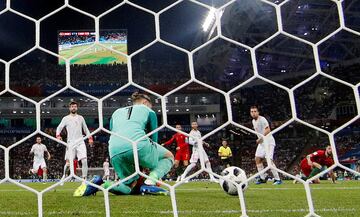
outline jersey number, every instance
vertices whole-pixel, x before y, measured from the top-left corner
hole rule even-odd
[[[128,110],[127,116],[127,120],[129,120],[131,116],[133,107],[130,107],[126,110]]]

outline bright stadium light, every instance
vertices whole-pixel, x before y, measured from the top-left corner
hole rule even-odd
[[[206,32],[214,21],[215,21],[215,8],[211,8],[208,15],[207,16],[202,26],[204,32]]]

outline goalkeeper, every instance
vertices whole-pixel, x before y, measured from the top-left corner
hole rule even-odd
[[[132,141],[136,141],[142,138],[137,144],[138,157],[140,167],[150,169],[149,177],[151,178],[146,179],[142,187],[144,192],[153,191],[156,186],[157,181],[169,172],[173,165],[174,161],[174,157],[172,153],[157,143],[158,139],[158,133],[156,132],[151,135],[151,139],[145,136],[146,132],[150,132],[154,130],[158,127],[156,114],[152,109],[152,104],[149,96],[135,92],[132,96],[133,105],[118,109],[114,112],[110,121],[110,130],[115,133]],[[132,143],[127,140],[111,134],[109,142],[109,154],[111,159],[111,163],[120,180],[124,179],[135,172],[134,156]],[[137,175],[132,178],[118,185],[111,189],[111,192],[117,194],[123,194],[127,195],[132,193],[133,188],[136,186],[139,175]],[[162,191],[160,187],[158,191]]]
[[[169,193],[166,190],[157,186],[148,186],[144,184],[145,177],[139,176],[138,179],[128,184],[129,188],[131,188],[131,192],[130,193],[126,191],[119,191],[118,187],[116,186],[110,189],[109,188],[109,192],[114,194],[117,195],[129,195],[127,194],[136,195],[143,194],[162,195],[166,195]],[[90,185],[84,184],[83,184],[79,187],[78,187],[74,193],[75,198],[76,197],[87,196],[96,195],[96,192],[100,191],[99,190],[99,189]],[[89,181],[92,183],[101,186],[106,189],[113,185],[116,181],[103,180],[103,179],[100,175],[96,175]],[[148,175],[148,170],[146,169],[142,169],[140,168],[142,172]]]
[[[332,166],[334,163],[332,156],[332,150],[330,145],[328,145],[325,150],[320,150],[313,152],[314,153],[308,155],[301,161],[300,166],[302,172],[305,177],[302,178],[306,180],[307,180],[323,171],[328,167]],[[332,170],[328,173],[331,178],[333,183],[336,183],[336,178]],[[312,181],[315,185],[320,183],[320,179],[318,178]]]

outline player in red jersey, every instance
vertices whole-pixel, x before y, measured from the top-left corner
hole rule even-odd
[[[177,133],[174,134],[171,139],[162,144],[163,145],[171,145],[175,140],[177,144],[175,159],[174,165],[176,173],[177,177],[178,175],[178,179],[177,182],[180,178],[181,173],[182,175],[182,168],[179,167],[180,161],[184,162],[183,163],[183,166],[186,167],[188,166],[190,157],[190,153],[189,144],[185,142],[187,137],[183,134],[177,132]],[[179,130],[182,130],[182,128],[180,124],[178,124],[174,127]]]
[[[334,163],[332,156],[332,150],[331,145],[327,146],[325,150],[319,150],[308,155],[301,161],[300,166],[300,167],[305,179],[308,179],[316,175],[324,170],[328,167],[332,166]],[[329,170],[329,174],[334,184],[336,179],[336,178],[332,170],[330,172]],[[313,183],[318,184],[320,183],[320,179],[318,178],[313,180]]]

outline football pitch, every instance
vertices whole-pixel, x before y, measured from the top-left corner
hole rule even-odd
[[[268,216],[272,217],[287,216],[291,217],[305,216],[308,212],[307,202],[304,189],[302,184],[296,184],[286,181],[283,185],[274,186],[270,183],[263,185],[250,184],[245,193],[246,208],[248,216],[261,217]],[[229,217],[242,216],[238,197],[225,194],[217,183],[206,182],[190,182],[177,187],[176,196],[179,216],[194,216],[198,217],[223,216]],[[329,217],[336,217],[340,216],[351,217],[360,216],[360,181],[341,181],[337,185],[326,181],[319,185],[311,185],[311,187],[315,210],[318,215]],[[105,216],[104,197],[102,192],[98,192],[96,196],[75,198],[71,195],[80,184],[71,182],[51,190],[43,195],[43,216],[97,216]],[[154,216],[173,216],[170,196],[134,195],[124,196],[109,195],[111,216],[149,217]],[[5,183],[0,185],[0,216],[37,216],[37,198],[35,194],[13,184]],[[28,186],[41,191],[54,183],[29,183]]]
[[[121,64],[126,63],[127,60],[125,56],[120,55],[110,50],[104,48],[100,46],[95,46],[90,48],[91,45],[81,45],[73,48],[60,51],[59,55],[65,58],[70,58],[82,51],[82,53],[71,59],[70,63],[73,64],[111,64],[116,63]],[[105,46],[113,49],[122,53],[127,54],[127,44],[111,44],[107,43],[109,44],[104,44]],[[59,64],[65,64],[65,61],[63,59],[59,59]]]

